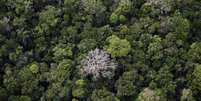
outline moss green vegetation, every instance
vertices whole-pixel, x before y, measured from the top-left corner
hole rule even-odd
[[[201,101],[201,7],[201,0],[0,0],[0,101]]]

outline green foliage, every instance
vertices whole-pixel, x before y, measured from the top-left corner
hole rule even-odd
[[[200,55],[201,57],[201,50],[200,52],[201,48],[201,42],[197,42],[193,43],[190,47],[191,48],[189,52],[189,56],[190,60],[197,62],[199,62],[201,60]]]
[[[78,98],[82,98],[86,96],[86,88],[85,90],[86,85],[85,81],[81,79],[76,81],[74,86],[72,90],[73,90],[72,93],[73,96]]]
[[[3,101],[7,99],[8,95],[7,96],[7,92],[5,88],[0,87],[0,100],[4,100]]]
[[[72,101],[78,101],[80,100],[75,99],[72,99]]]
[[[67,46],[68,47],[65,47],[61,45],[62,46],[56,46],[53,48],[53,52],[55,53],[53,53],[55,61],[60,61],[64,59],[69,59],[67,58],[72,57],[72,53],[71,48]]]
[[[102,0],[82,0],[81,2],[83,6],[84,11],[88,14],[99,14],[105,11],[106,8],[104,6],[101,1]]]
[[[201,4],[200,0],[0,0],[0,101],[174,101],[178,100],[183,101],[201,101],[201,20]]]
[[[110,21],[111,23],[124,22],[126,21],[126,19],[125,15],[131,11],[132,7],[132,2],[129,0],[119,0],[117,6],[117,7],[111,15],[110,17]]]
[[[14,52],[10,52],[9,55],[9,59],[14,61],[18,61],[17,60],[22,53],[22,47],[19,46],[19,48],[18,46]]]
[[[77,39],[75,38],[79,35],[78,34],[76,27],[70,26],[69,27],[65,27],[60,31],[61,35],[60,36],[60,40],[59,41],[63,43],[69,42],[70,43],[74,43]]]
[[[106,45],[105,48],[108,53],[111,54],[112,57],[120,57],[128,55],[128,54],[130,51],[131,50],[131,46],[129,42],[125,39],[121,39],[115,35],[113,35],[107,38],[107,43],[108,41],[109,45]]]
[[[29,68],[32,73],[38,73],[39,69],[38,65],[36,64],[32,64]]]
[[[129,0],[120,0],[118,4],[118,7],[116,11],[118,13],[127,13],[131,10],[132,6],[132,2]]]
[[[32,101],[30,97],[28,96],[10,96],[8,99],[8,101]]]
[[[153,90],[149,88],[145,88],[138,96],[136,100],[134,101],[167,101],[164,95],[163,96],[163,92],[159,89],[155,90]]]
[[[5,77],[4,75],[4,80],[3,82],[8,90],[10,91],[8,92],[13,92],[18,91],[22,93],[20,94],[34,94],[38,92],[39,93],[41,89],[41,88],[42,87],[38,86],[39,82],[39,80],[33,75],[29,69],[30,68],[25,67],[19,71],[15,72],[17,71],[14,72],[9,69],[9,68],[8,66],[6,73]],[[39,95],[36,95],[38,94],[34,95],[36,97]]]
[[[45,7],[45,11],[44,9],[43,11],[39,13],[39,24],[36,28],[36,29],[38,32],[39,33],[49,33],[53,26],[54,27],[55,27],[59,20],[60,19],[56,17],[59,15],[59,11],[53,6],[49,6]]]
[[[76,7],[79,2],[78,0],[64,0],[64,7],[65,5],[64,9],[65,7],[65,12],[69,14],[73,13],[71,11],[76,9]]]
[[[144,9],[150,9],[152,10],[148,10],[153,14],[150,15],[154,15],[157,16],[161,14],[165,14],[171,12],[174,8],[174,1],[172,0],[149,0],[145,3],[144,3],[143,7],[145,7],[142,9],[146,10]]]
[[[50,72],[47,73],[47,80],[51,82],[58,82],[62,83],[63,82],[67,79],[69,78],[71,70],[72,61],[67,59],[65,59],[59,63],[57,67],[52,67],[52,70],[51,68]]]
[[[158,36],[153,36],[152,42],[150,43],[148,47],[147,54],[149,54],[151,56],[151,60],[157,60],[162,58],[163,56],[163,55],[162,51],[161,51],[163,47],[161,43],[162,43],[162,41],[160,37]]]
[[[8,23],[9,19],[5,17],[4,19],[0,19],[0,33],[4,33],[6,30],[8,26]]]
[[[92,93],[91,97],[91,101],[118,101],[120,100],[116,98],[113,93],[112,93],[108,91],[104,88],[102,89],[95,89]]]
[[[26,24],[25,20],[27,20],[23,17],[16,17],[13,22],[13,25],[17,27],[17,28],[21,28],[24,27],[25,23]]]
[[[168,17],[161,23],[161,27],[160,31],[161,30],[160,32],[164,33],[173,32],[178,36],[178,38],[182,39],[186,39],[188,35],[190,27],[190,24],[188,20],[182,17],[180,13],[177,11],[175,12],[173,17]]]
[[[78,44],[78,48],[82,51],[81,52],[85,53],[95,48],[97,44],[96,40],[92,39],[85,39],[81,40],[79,46]]]
[[[8,0],[7,3],[11,8],[15,8],[15,13],[19,14],[26,13],[24,14],[29,14],[31,10],[33,2],[33,0],[13,0],[15,1],[11,0]]]
[[[119,16],[115,13],[111,13],[113,14],[110,16],[110,22],[113,23],[117,23],[118,19],[119,21]]]
[[[135,72],[124,72],[124,73],[120,79],[116,82],[117,96],[119,97],[128,96],[132,96],[136,94],[137,93],[136,89],[137,90],[136,86],[134,84],[136,77]]]
[[[194,89],[198,89],[200,92],[201,88],[201,65],[199,64],[197,64],[194,69],[192,73],[192,77],[189,82],[190,82],[190,84]]]
[[[156,84],[159,85],[160,85],[161,89],[163,89],[164,92],[169,92],[174,93],[175,91],[176,86],[174,81],[173,80],[173,75],[168,71],[168,67],[166,66],[162,68],[158,71],[158,73],[155,77]]]
[[[179,101],[195,101],[194,97],[193,97],[191,89],[183,89],[182,91],[182,95],[180,99],[182,99]]]
[[[48,89],[45,91],[43,96],[41,97],[45,100],[52,100],[61,99],[65,97],[68,99],[68,98],[70,94],[70,89],[72,86],[72,82],[73,81],[69,80],[70,76],[72,61],[67,59],[64,59],[64,60],[60,62],[57,66],[53,64],[52,65],[52,66],[49,72],[46,72],[44,75],[45,78],[49,83]]]
[[[194,1],[192,0],[176,0],[177,5],[180,7],[185,5],[186,6],[192,3]]]

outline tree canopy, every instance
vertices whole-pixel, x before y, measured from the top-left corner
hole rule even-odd
[[[0,101],[201,101],[201,7],[201,0],[0,0]]]

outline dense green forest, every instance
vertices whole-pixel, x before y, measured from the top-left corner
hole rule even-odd
[[[201,0],[0,0],[0,101],[201,101]]]

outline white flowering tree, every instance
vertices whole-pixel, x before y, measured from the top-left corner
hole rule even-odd
[[[94,49],[96,50],[89,51],[89,52],[85,58],[81,60],[80,67],[79,65],[80,74],[84,76],[92,76],[93,79],[96,80],[100,78],[107,78],[111,79],[114,75],[114,71],[117,66],[115,62],[114,61],[110,59],[109,55],[104,51],[99,49]]]

